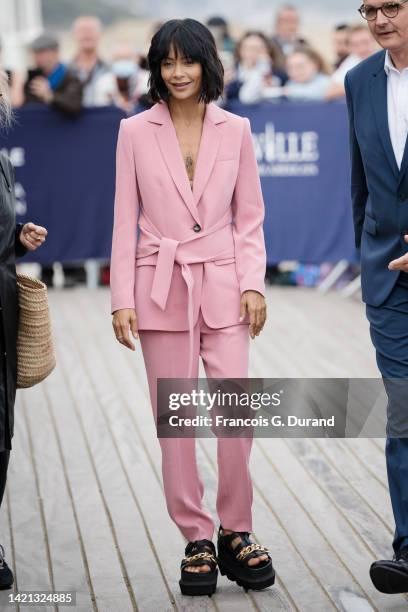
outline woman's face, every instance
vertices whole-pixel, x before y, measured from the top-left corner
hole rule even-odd
[[[163,59],[161,65],[161,76],[171,96],[176,99],[181,100],[192,98],[197,99],[200,93],[202,84],[202,67],[200,62],[191,60],[190,58],[183,57],[180,52],[176,55],[173,45],[170,48],[168,57]]]
[[[255,35],[250,35],[243,40],[240,46],[240,50],[239,55],[241,64],[248,68],[255,67],[259,60],[264,60],[266,59],[270,61],[270,57],[268,53],[268,50],[263,39]]]
[[[292,53],[287,60],[287,70],[290,80],[296,83],[306,83],[312,80],[318,74],[318,68],[314,61],[306,55],[302,53]]]
[[[373,38],[368,30],[359,30],[352,33],[350,37],[350,50],[351,54],[356,55],[361,59],[366,59],[374,53],[375,49],[375,44]]]

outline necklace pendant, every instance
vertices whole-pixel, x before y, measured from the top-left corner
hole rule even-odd
[[[193,169],[193,160],[191,155],[187,155],[185,161],[186,167],[188,171]]]

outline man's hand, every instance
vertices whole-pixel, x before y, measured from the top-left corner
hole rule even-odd
[[[247,312],[248,312],[250,320],[249,330],[250,336],[253,339],[260,334],[264,326],[266,319],[266,305],[265,300],[262,294],[256,291],[248,290],[243,293],[241,297],[240,314],[240,321],[243,320]]]
[[[39,76],[33,79],[29,85],[30,91],[44,102],[47,104],[51,103],[53,99],[53,92],[48,81],[45,77]]]
[[[129,327],[134,338],[138,339],[138,330],[136,313],[134,309],[122,309],[114,312],[112,323],[117,341],[133,351],[134,351],[135,347],[130,338],[129,333]]]
[[[399,270],[408,273],[408,254],[405,255],[391,262],[390,263],[388,267],[391,270]],[[404,235],[405,242],[407,242],[408,244],[408,235]]]
[[[24,224],[19,237],[20,241],[24,247],[31,251],[34,251],[44,243],[48,232],[44,227],[36,225],[31,222]]]

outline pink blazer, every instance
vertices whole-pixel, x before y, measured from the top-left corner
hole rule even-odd
[[[192,191],[190,186],[176,132],[166,103],[160,102],[147,111],[121,121],[117,147],[116,186],[111,263],[111,312],[126,308],[135,308],[139,329],[190,331],[197,320],[200,306],[207,325],[217,328],[239,324],[240,294],[249,289],[265,294],[266,257],[263,231],[264,205],[249,120],[221,109],[214,103],[207,104]]]

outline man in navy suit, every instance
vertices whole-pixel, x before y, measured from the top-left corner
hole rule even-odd
[[[389,487],[396,528],[393,542],[394,556],[392,560],[381,560],[372,564],[370,574],[375,587],[383,593],[408,593],[408,142],[408,0],[385,1],[381,0],[366,0],[359,10],[383,50],[364,61],[346,75],[345,84],[350,121],[352,172],[351,184],[356,245],[361,251],[362,289],[372,341],[376,350],[377,362],[388,395],[386,457]]]

